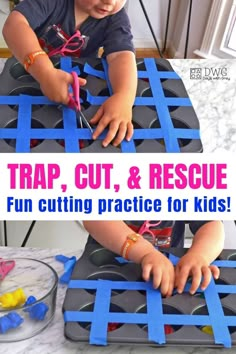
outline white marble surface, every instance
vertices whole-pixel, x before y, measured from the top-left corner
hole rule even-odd
[[[204,152],[225,152],[227,151],[236,152],[236,59],[228,60],[219,59],[217,60],[193,59],[191,60],[170,60],[170,62],[183,81],[193,104],[200,123],[201,136]],[[205,70],[214,70],[219,72],[221,68],[226,68],[228,80],[223,79],[220,74],[219,80],[215,79],[213,74],[208,75],[211,80],[204,79],[200,80],[190,79],[190,69],[201,68],[203,77],[205,77]]]
[[[57,307],[55,316],[53,320],[46,329],[34,337],[30,339],[14,343],[0,343],[0,353],[9,354],[74,354],[78,353],[109,354],[115,353],[116,354],[126,353],[133,354],[135,353],[140,354],[144,353],[151,354],[157,353],[162,354],[180,354],[184,353],[189,354],[195,354],[199,353],[206,354],[213,354],[217,353],[224,354],[231,354],[235,353],[235,349],[220,349],[192,347],[162,347],[158,348],[154,347],[111,345],[105,347],[91,346],[87,344],[71,342],[66,339],[63,334],[63,330],[64,324],[61,310],[66,288],[66,286],[59,284],[57,296]],[[44,261],[52,266],[57,271],[59,276],[63,273],[63,267],[62,263],[55,261],[54,256],[58,254],[63,254],[69,257],[76,256],[78,259],[82,252],[82,249],[50,249],[28,248],[18,248],[0,247],[0,254],[2,258],[29,257]]]
[[[179,75],[183,81],[200,122],[201,136],[204,152],[221,152],[227,151],[236,152],[236,65],[236,59],[228,60],[220,59],[216,60],[194,59],[171,59],[170,62],[174,69]],[[204,75],[206,69],[218,70],[226,67],[228,80],[222,80],[221,75],[219,80],[214,79],[214,75],[210,73],[209,77],[213,80],[196,80],[190,79],[190,70],[194,68],[201,68]],[[4,65],[5,59],[0,59],[0,73]]]

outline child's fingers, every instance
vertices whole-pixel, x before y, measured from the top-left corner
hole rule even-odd
[[[126,140],[129,141],[130,141],[133,135],[134,127],[133,129],[133,125],[130,121],[127,125]]]
[[[160,269],[156,267],[153,270],[152,274],[153,276],[153,285],[154,289],[157,289],[160,285],[162,282],[163,275]]]
[[[104,115],[103,115],[101,119],[100,119],[98,124],[93,134],[93,139],[95,139],[102,133],[109,123],[109,117]],[[89,122],[93,124],[93,122],[91,121]],[[114,134],[113,139],[115,135],[116,134]]]
[[[98,122],[102,117],[104,113],[103,106],[101,106],[97,111],[90,121],[91,124],[97,124]]]
[[[174,272],[171,272],[170,274],[169,283],[169,287],[166,294],[166,297],[168,297],[172,296],[173,291],[174,287],[174,283],[175,279],[174,276]]]
[[[105,138],[102,143],[102,144],[104,147],[108,146],[115,137],[119,128],[119,123],[113,120],[113,121],[110,122],[109,129],[107,134]],[[102,124],[103,119],[99,122],[98,127],[99,129],[99,125]],[[107,127],[108,124],[109,123],[105,123]],[[104,130],[104,129],[105,128],[101,129]]]
[[[177,267],[176,278],[176,283],[177,291],[180,295],[183,291],[188,278],[190,270],[189,267],[182,267],[179,271]]]
[[[121,123],[119,127],[118,133],[113,143],[113,146],[118,146],[124,139],[126,135],[127,127],[125,123]]]
[[[218,279],[220,275],[220,269],[216,266],[214,265],[210,265],[212,266],[209,266],[211,272],[214,278],[214,279]]]
[[[201,283],[202,275],[201,269],[197,266],[196,266],[191,269],[192,281],[191,286],[189,291],[192,295],[196,292],[199,287]]]
[[[170,285],[170,277],[169,273],[164,271],[162,275],[161,284],[160,289],[163,296],[166,296],[168,293]]]
[[[206,289],[210,282],[211,278],[211,271],[209,267],[207,266],[203,267],[202,268],[202,275],[203,279],[201,285],[201,289],[204,290]]]
[[[150,278],[152,267],[152,265],[150,264],[146,264],[148,265],[144,265],[143,268],[142,276],[145,281],[148,281]]]
[[[86,79],[79,77],[79,82],[80,86],[82,86],[86,85],[87,81]]]

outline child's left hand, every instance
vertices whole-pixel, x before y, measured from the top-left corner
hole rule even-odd
[[[178,293],[182,293],[184,289],[186,283],[189,277],[191,277],[191,286],[189,292],[193,295],[197,290],[201,284],[201,290],[205,290],[209,284],[211,279],[211,274],[215,279],[219,278],[220,271],[218,267],[214,265],[210,265],[202,255],[191,252],[191,248],[180,260],[176,267],[175,272],[175,285]]]
[[[123,94],[119,93],[115,93],[109,98],[104,103],[99,109],[95,115],[90,121],[91,124],[98,124],[95,131],[93,135],[93,139],[96,139],[104,130],[109,125],[109,130],[102,144],[105,148],[114,138],[113,146],[118,146],[123,140],[125,138],[129,141],[133,135],[132,114],[132,107],[126,99]]]

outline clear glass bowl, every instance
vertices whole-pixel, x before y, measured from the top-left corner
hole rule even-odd
[[[58,281],[58,277],[56,271],[50,266],[42,261],[26,258],[14,258],[15,262],[15,266],[0,283],[0,296],[6,293],[13,292],[21,287],[26,295],[26,299],[30,296],[34,296],[38,300],[31,305],[26,306],[22,305],[14,308],[5,308],[0,305],[0,318],[12,312],[15,312],[24,319],[19,327],[10,329],[5,333],[0,333],[0,342],[10,342],[23,340],[31,337],[39,333],[47,326],[54,316],[56,305],[56,297]],[[40,303],[49,308],[42,319],[33,319],[30,316],[33,306]],[[4,259],[5,262],[8,259]]]

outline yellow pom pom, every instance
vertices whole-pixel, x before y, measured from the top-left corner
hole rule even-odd
[[[207,333],[205,334],[213,335],[213,330],[211,326],[205,326],[201,328],[202,332]]]
[[[23,305],[26,301],[26,297],[22,288],[20,288],[10,293],[6,293],[1,296],[0,297],[0,303],[2,307],[7,308],[11,308]]]

